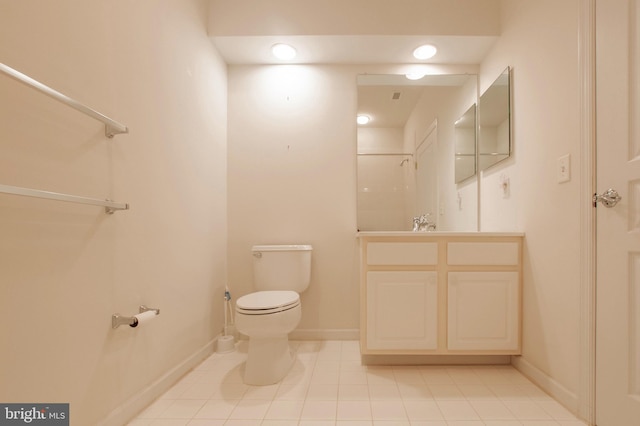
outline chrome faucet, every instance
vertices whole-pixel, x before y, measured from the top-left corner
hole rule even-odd
[[[431,221],[430,218],[431,214],[427,213],[420,216],[413,217],[413,232],[431,232],[436,230],[436,223]]]

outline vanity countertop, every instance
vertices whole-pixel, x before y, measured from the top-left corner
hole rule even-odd
[[[405,231],[360,231],[355,235],[359,238],[366,237],[523,237],[525,234],[521,232],[466,232],[444,231],[423,232]]]

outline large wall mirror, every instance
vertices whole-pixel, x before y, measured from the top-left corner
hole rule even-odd
[[[359,231],[411,231],[414,216],[427,215],[437,231],[477,231],[477,182],[475,177],[475,124],[475,106],[477,102],[477,76],[469,74],[461,75],[428,75],[412,81],[404,75],[367,75],[358,76],[358,114],[369,118],[367,124],[359,124],[357,136],[357,176],[358,194],[357,199],[358,227]],[[456,175],[463,172],[455,164],[456,153],[463,147],[470,165],[463,180]],[[465,144],[456,142],[456,133],[466,133]],[[468,122],[464,125],[461,118]]]
[[[484,170],[506,159],[511,155],[510,104],[510,68],[506,68],[483,94],[480,97],[479,106],[480,114],[479,147],[478,166],[479,170]]]

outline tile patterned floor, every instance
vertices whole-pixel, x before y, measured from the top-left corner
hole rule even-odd
[[[582,422],[510,366],[361,366],[358,342],[352,341],[297,341],[290,344],[297,354],[296,364],[280,384],[259,387],[245,385],[241,380],[248,342],[242,341],[235,352],[210,356],[140,414],[128,426],[185,426],[252,425],[349,426],[369,425],[374,426],[401,425],[422,426],[585,426]]]

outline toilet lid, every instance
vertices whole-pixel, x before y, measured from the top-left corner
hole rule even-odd
[[[278,308],[286,308],[299,302],[299,294],[293,291],[260,291],[240,297],[236,303],[236,307],[243,310],[272,310]]]

